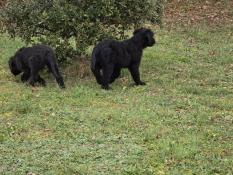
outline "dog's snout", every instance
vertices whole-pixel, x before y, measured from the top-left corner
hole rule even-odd
[[[152,47],[155,43],[156,45],[156,43],[155,39],[152,39],[151,43]]]

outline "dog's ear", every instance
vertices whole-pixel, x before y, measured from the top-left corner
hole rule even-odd
[[[20,52],[24,50],[26,48],[24,47],[21,48],[17,51]]]
[[[10,57],[9,61],[8,62],[9,68],[12,69],[15,65],[13,61],[13,57]]]
[[[15,57],[11,57],[8,62],[10,70],[12,73],[12,74],[17,75],[21,73],[20,69],[19,71],[17,65],[15,62]]]
[[[136,34],[143,31],[145,29],[143,28],[138,28],[140,29],[136,29],[133,33],[134,36]]]
[[[152,46],[154,45],[156,41],[155,42],[154,34],[151,30],[147,29],[148,30],[145,30],[143,37],[144,35],[144,45],[145,47]]]

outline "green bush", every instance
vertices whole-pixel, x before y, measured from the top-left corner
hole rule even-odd
[[[70,59],[74,59],[78,56],[86,53],[86,49],[91,45],[104,38],[116,38],[121,39],[126,36],[125,31],[133,27],[137,27],[141,25],[146,21],[160,22],[162,11],[163,0],[112,0],[9,0],[5,6],[1,8],[0,14],[3,25],[2,31],[7,32],[14,37],[16,36],[21,38],[28,43],[34,43],[39,42],[47,44],[55,48],[60,62]]]

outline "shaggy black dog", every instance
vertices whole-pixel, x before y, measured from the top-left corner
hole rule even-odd
[[[119,77],[122,68],[128,68],[134,81],[138,85],[145,85],[145,83],[140,80],[140,76],[139,69],[140,63],[144,48],[153,46],[155,44],[154,33],[149,29],[141,28],[134,31],[133,35],[130,39],[122,41],[110,40],[105,40],[101,42],[93,49],[92,56],[92,60],[91,69],[97,81],[102,87],[104,89],[109,89],[109,83],[115,82],[115,79]]]
[[[14,56],[9,59],[9,66],[11,71],[15,76],[21,73],[23,73],[21,77],[22,82],[30,81],[29,82],[33,87],[36,82],[37,82],[43,85],[44,86],[46,85],[45,80],[40,77],[39,73],[40,69],[41,71],[46,65],[51,73],[52,71],[52,73],[56,80],[58,84],[61,88],[65,88],[65,85],[62,77],[59,72],[57,63],[54,51],[49,47],[45,45],[34,45],[36,46],[28,47],[24,47],[20,49],[16,52]]]

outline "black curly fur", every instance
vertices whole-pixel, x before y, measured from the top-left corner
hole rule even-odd
[[[24,47],[20,49],[16,52],[14,56],[9,59],[9,67],[13,75],[17,75],[21,73],[22,73],[21,78],[22,82],[30,81],[29,82],[33,87],[36,82],[37,82],[43,85],[45,87],[46,83],[44,79],[40,77],[39,73],[40,69],[41,71],[46,65],[55,78],[58,84],[61,88],[65,88],[65,85],[62,76],[60,75],[55,55],[54,51],[49,47],[45,45],[34,45],[36,46],[28,47]]]
[[[115,81],[115,79],[119,77],[122,68],[128,68],[134,81],[138,85],[145,85],[145,83],[140,80],[139,68],[144,48],[153,46],[155,44],[154,33],[149,29],[141,28],[134,31],[133,35],[130,39],[122,41],[110,40],[105,40],[101,42],[93,49],[92,56],[92,60],[91,69],[95,77],[97,82],[101,85],[103,89],[109,89],[109,84]]]

